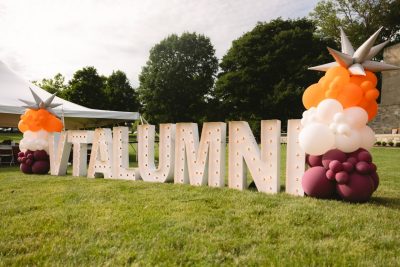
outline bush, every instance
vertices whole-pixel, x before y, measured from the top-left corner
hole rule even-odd
[[[381,144],[381,141],[378,141],[374,144],[377,146],[381,146],[382,142]]]
[[[387,144],[384,140],[382,143],[382,146],[386,146]]]
[[[398,142],[394,145],[397,147],[400,147],[400,142]]]
[[[393,141],[389,141],[388,144],[389,146],[393,146],[394,145]]]

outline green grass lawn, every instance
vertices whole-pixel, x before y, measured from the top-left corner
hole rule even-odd
[[[19,132],[15,133],[5,133],[1,132],[0,135],[0,142],[4,141],[5,140],[11,140],[17,142],[18,142],[23,138],[23,134]]]
[[[400,149],[376,148],[372,151],[381,179],[380,186],[370,202],[365,204],[351,204],[339,201],[295,197],[284,194],[269,195],[252,191],[242,192],[226,188],[220,189],[182,185],[96,179],[87,178],[23,175],[14,167],[0,169],[0,265],[6,266],[13,265],[87,266],[122,265],[191,265],[311,266],[396,266],[400,265]]]

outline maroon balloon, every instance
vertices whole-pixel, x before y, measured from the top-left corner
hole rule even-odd
[[[334,180],[335,178],[335,172],[334,172],[331,170],[327,170],[326,173],[326,177],[330,180]]]
[[[41,160],[39,161],[35,161],[32,166],[32,172],[36,174],[47,174],[50,168],[50,164],[49,161],[45,161]]]
[[[24,163],[27,165],[32,166],[33,162],[33,160],[31,159],[26,159],[26,161]]]
[[[330,150],[323,155],[322,158],[322,164],[327,170],[329,167],[329,163],[333,160],[337,160],[340,162],[345,162],[347,158],[346,154],[343,152],[337,149],[332,149],[334,150]]]
[[[335,173],[339,172],[343,170],[343,167],[341,162],[337,160],[332,160],[329,164],[329,169],[331,170]]]
[[[372,172],[376,172],[377,170],[377,166],[373,163],[370,164],[372,171]]]
[[[32,173],[32,169],[31,166],[24,163],[21,163],[20,165],[20,169],[23,173],[27,174],[31,174]]]
[[[41,160],[47,160],[48,156],[47,152],[44,150],[39,150],[35,151],[33,155],[34,159],[38,161]]]
[[[24,157],[25,155],[25,153],[23,152],[19,152],[18,155],[18,157]]]
[[[343,169],[345,172],[350,173],[354,170],[354,165],[351,163],[347,161],[347,162],[342,163]]]
[[[336,186],[338,194],[346,201],[353,202],[365,202],[369,200],[374,190],[374,183],[372,179],[369,175],[362,175],[355,172],[350,175],[348,184],[337,184]]]
[[[308,155],[307,160],[307,164],[311,167],[322,166],[322,155],[318,156],[312,155]]]
[[[366,151],[368,152],[368,151],[362,148],[359,148],[359,149],[353,152],[347,154],[348,157],[355,157],[357,160],[359,153]]]
[[[353,157],[349,157],[347,160],[347,162],[353,165],[356,165],[358,162],[357,158]]]
[[[377,173],[375,172],[371,173],[370,175],[373,181],[374,185],[374,191],[376,191],[377,187],[378,189],[379,183],[379,177]]]
[[[33,154],[27,154],[26,157],[28,159],[33,160],[34,158]]]
[[[358,155],[357,157],[359,161],[364,161],[370,163],[372,162],[372,158],[371,154],[367,151],[361,151]]]
[[[362,161],[358,162],[355,166],[355,167],[357,171],[358,172],[362,174],[370,174],[372,172],[372,168],[370,164],[364,161]]]
[[[309,196],[319,198],[332,198],[335,193],[335,183],[330,180],[326,178],[326,168],[319,166],[313,167],[308,169],[304,174],[302,180],[302,186],[305,193]]]
[[[336,180],[338,184],[347,184],[349,181],[349,174],[347,172],[343,171],[336,173],[335,177],[335,181]]]

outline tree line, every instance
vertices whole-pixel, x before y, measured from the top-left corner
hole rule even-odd
[[[340,51],[339,26],[343,27],[356,48],[381,26],[384,26],[379,41],[388,41],[395,43],[400,41],[400,0],[328,0],[319,2],[308,18],[285,20],[280,18],[267,22],[260,22],[251,30],[232,42],[232,46],[219,62],[215,55],[215,50],[209,38],[201,34],[187,32],[180,35],[172,34],[158,43],[151,49],[149,59],[139,75],[139,88],[132,88],[125,73],[119,70],[115,71],[108,77],[99,75],[94,67],[87,67],[77,71],[68,83],[60,73],[51,79],[45,79],[35,83],[51,93],[56,92],[63,98],[91,108],[127,111],[140,111],[150,123],[155,124],[162,122],[193,122],[235,120],[246,120],[250,122],[257,122],[261,119],[280,119],[284,121],[293,118],[300,118],[304,109],[301,102],[301,96],[306,88],[321,77],[321,73],[307,70],[306,68],[330,61],[330,56],[326,49],[327,45]]]
[[[67,82],[65,81],[65,77],[59,73],[52,78],[39,81],[33,81],[33,83],[51,93],[56,93],[59,97],[90,108],[124,111],[138,111],[139,107],[137,92],[131,85],[125,73],[119,70],[113,71],[111,75],[107,77],[103,75],[99,75],[95,67],[89,66],[75,72],[71,80]]]

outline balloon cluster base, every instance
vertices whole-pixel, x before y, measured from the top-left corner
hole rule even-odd
[[[351,153],[345,153],[337,149],[333,149],[320,156],[307,155],[306,160],[310,168],[304,173],[302,180],[302,186],[306,196],[325,199],[339,199],[350,202],[367,202],[378,187],[379,183],[379,179],[376,166],[372,161],[372,156],[366,149],[360,149]]]
[[[28,174],[46,174],[49,172],[50,168],[49,156],[45,150],[41,150],[33,151],[28,150],[25,152],[19,152],[18,157],[18,159],[17,159],[20,164],[20,169],[23,173]]]

